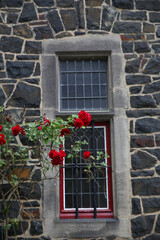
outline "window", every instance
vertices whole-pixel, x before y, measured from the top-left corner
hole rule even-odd
[[[70,152],[71,146],[74,141],[78,140],[87,141],[89,145],[83,145],[81,153],[80,151],[79,157],[75,158],[71,161],[66,158],[65,163],[65,167],[61,168],[60,179],[60,218],[64,219],[73,218],[71,219],[86,218],[113,218],[112,190],[111,171],[110,132],[109,123],[96,123],[92,122],[92,126],[90,126],[85,129],[79,129],[76,134],[77,135],[73,138],[70,137],[66,138],[65,147],[65,152]],[[84,151],[90,151],[96,158],[96,152],[99,151],[107,152],[109,156],[107,159],[101,159],[107,164],[107,168],[103,166],[99,171],[93,166],[91,170],[94,176],[89,176],[85,171],[86,167],[86,163],[82,159],[82,155]],[[96,164],[95,160],[93,164]]]
[[[48,117],[53,118],[57,116],[65,116],[79,112],[78,106],[88,100],[89,103],[86,111],[90,112],[95,123],[95,130],[99,127],[104,127],[109,123],[110,131],[110,144],[112,160],[112,168],[109,169],[112,173],[112,187],[113,219],[108,216],[97,218],[82,218],[76,219],[74,214],[74,218],[60,218],[60,212],[62,209],[60,203],[60,188],[58,179],[52,180],[49,178],[53,175],[48,174],[48,179],[44,181],[43,194],[44,198],[43,207],[43,214],[45,226],[45,235],[55,238],[91,238],[115,236],[118,238],[130,238],[129,227],[130,222],[129,181],[130,177],[129,172],[130,165],[129,157],[128,120],[124,111],[128,108],[128,90],[125,85],[124,76],[123,55],[121,51],[121,42],[120,38],[117,34],[95,35],[89,34],[85,36],[67,37],[63,39],[44,40],[43,44],[42,65],[42,113],[46,113]],[[87,84],[89,83],[83,82],[83,92],[78,98],[79,90],[79,86],[76,82],[80,74],[88,74],[88,79],[90,79],[95,69],[98,75],[98,81],[101,81],[101,67],[95,68],[91,67],[97,60],[101,62],[105,61],[106,67],[106,84],[104,89],[100,90],[101,83],[94,84],[98,86],[96,95],[90,92],[90,97],[84,92]],[[64,92],[67,104],[62,106],[62,100],[60,101],[62,94],[60,89],[62,88],[60,73],[61,71],[60,61],[66,62],[71,61],[74,66],[73,77],[75,84],[70,83],[70,89]],[[107,92],[105,102],[106,105],[100,104],[98,106],[93,104],[95,98],[97,97],[103,101],[103,90]],[[81,63],[81,68],[84,73],[80,72],[80,67],[75,68],[78,62]],[[64,71],[66,76],[73,73],[68,73]],[[85,64],[85,61],[89,61],[91,64]],[[73,105],[69,100],[74,100]],[[71,193],[75,191],[71,187]],[[86,91],[90,91],[89,87]],[[109,206],[108,210],[112,207]]]

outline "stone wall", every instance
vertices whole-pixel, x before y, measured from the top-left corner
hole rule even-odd
[[[88,34],[119,34],[121,38],[121,45],[124,57],[126,87],[130,94],[130,99],[129,108],[126,112],[130,126],[129,132],[130,136],[131,168],[131,188],[131,239],[141,239],[145,240],[160,239],[160,163],[160,122],[159,117],[160,111],[159,107],[160,99],[160,0],[46,0],[0,0],[0,105],[5,105],[9,112],[13,113],[20,122],[24,121],[30,121],[40,116],[42,100],[41,95],[41,56],[44,39],[76,38],[76,36]],[[32,207],[37,223],[22,215],[23,232],[20,226],[18,233],[18,240],[50,239],[43,237],[43,232],[42,205],[40,193],[40,185],[36,184],[35,194],[31,195],[28,203],[24,202],[24,206],[27,211],[31,211],[30,206],[32,202]],[[26,114],[23,120],[22,118],[24,106],[26,109]],[[9,240],[15,239],[11,230]],[[33,156],[32,164],[37,158]],[[113,236],[108,239],[119,239]]]

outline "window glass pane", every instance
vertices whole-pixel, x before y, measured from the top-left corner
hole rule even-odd
[[[100,100],[98,99],[93,99],[93,108],[98,109],[100,108]]]
[[[91,84],[91,73],[84,73],[84,84]]]
[[[68,85],[73,84],[75,84],[75,74],[70,74],[72,73],[68,74]]]
[[[83,70],[83,66],[82,61],[76,61],[76,70],[78,71],[82,71]]]
[[[64,99],[61,100],[62,105],[62,109],[68,109],[68,100]]]
[[[91,69],[91,64],[90,60],[85,60],[84,63],[84,71],[90,71]]]
[[[85,108],[88,109],[92,109],[92,99],[85,99]]]
[[[75,69],[75,62],[73,61],[68,61],[68,71],[74,71]]]
[[[93,96],[98,96],[96,97],[100,96],[99,91],[99,85],[93,85]]]
[[[101,84],[106,84],[106,73],[100,73],[100,80]]]
[[[99,82],[99,74],[97,73],[92,73],[92,83],[94,84],[98,84]]]
[[[63,85],[67,85],[67,74],[62,74],[61,76],[61,80]]]
[[[84,109],[84,100],[82,99],[77,99],[77,109]]]
[[[61,71],[67,71],[67,62],[65,61],[61,61],[60,63],[60,67]]]
[[[106,85],[102,85],[100,86],[101,88],[101,96],[104,96],[105,98],[106,94]]]
[[[67,86],[63,86],[61,87],[62,89],[62,97],[67,97]]]
[[[104,61],[100,61],[100,70],[105,71],[106,71],[106,62]]]
[[[76,76],[76,81],[78,85],[81,84],[83,84],[83,73],[77,73]]]
[[[101,105],[101,109],[106,109],[107,108],[107,104],[106,99],[101,99],[100,101]]]
[[[91,85],[85,85],[85,97],[91,97]]]
[[[70,99],[68,100],[69,102],[69,109],[76,109],[76,101],[74,99]]]
[[[92,63],[92,70],[95,70],[93,71],[98,70],[99,70],[99,67],[98,60],[93,60]]]
[[[73,85],[69,86],[69,97],[75,97],[75,86],[71,86]]]
[[[77,97],[83,97],[83,85],[79,85],[77,89]]]

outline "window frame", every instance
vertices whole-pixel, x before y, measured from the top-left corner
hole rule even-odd
[[[44,234],[56,238],[94,238],[102,236],[105,237],[115,235],[118,237],[130,238],[131,237],[129,229],[130,225],[130,180],[129,182],[130,177],[129,134],[128,135],[129,127],[128,120],[125,113],[129,106],[128,89],[124,80],[124,60],[121,45],[121,41],[120,36],[116,34],[97,35],[88,34],[90,35],[83,36],[69,37],[61,39],[45,40],[43,43],[43,51],[41,56],[42,70],[42,80],[41,84],[42,88],[42,114],[45,113],[50,118],[55,118],[58,116],[66,117],[70,114],[75,113],[74,111],[68,113],[59,111],[58,100],[59,69],[58,58],[61,56],[73,56],[77,56],[77,54],[99,56],[104,55],[108,56],[109,84],[108,88],[109,94],[108,110],[104,111],[99,111],[98,113],[90,112],[94,121],[110,121],[111,133],[112,172],[113,205],[114,211],[114,219],[59,219],[59,179],[52,180],[48,179],[53,176],[51,172],[48,172],[48,177],[43,183],[43,215],[45,227],[45,231]]]
[[[96,208],[97,210],[97,214],[96,219],[103,218],[113,218],[113,205],[112,186],[112,179],[111,166],[112,168],[111,161],[111,152],[110,133],[110,124],[107,120],[107,122],[95,122],[94,126],[104,126],[105,128],[105,141],[107,152],[107,154],[110,156],[107,158],[107,162],[109,167],[107,167],[107,173],[108,181],[107,179],[108,198],[108,209],[103,208],[101,209]],[[76,217],[76,210],[68,209],[70,210],[64,209],[64,180],[63,176],[64,168],[61,168],[60,171],[60,188],[59,186],[60,191],[59,196],[60,194],[60,219],[75,219]],[[93,219],[94,217],[94,209],[84,208],[86,209],[79,209],[79,215],[78,219]]]

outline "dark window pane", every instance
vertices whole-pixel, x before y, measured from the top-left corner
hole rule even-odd
[[[92,83],[95,84],[99,84],[99,74],[97,73],[92,73]]]
[[[106,61],[100,61],[100,70],[105,71],[106,71],[106,66],[107,68],[106,64]]]
[[[107,95],[106,90],[106,85],[101,85],[101,96],[103,97],[104,96],[105,97]]]
[[[100,73],[100,80],[101,84],[106,84],[106,73]]]
[[[68,208],[73,208],[72,197],[72,195],[65,195],[65,207]]]
[[[67,193],[68,195],[68,193],[72,194],[73,193],[72,184],[73,181],[71,180],[65,180],[65,193]]]
[[[92,109],[92,99],[85,99],[85,108],[88,109]]]
[[[66,61],[61,61],[60,64],[60,70],[62,71],[66,71],[67,69],[67,65]]]
[[[84,83],[87,84],[91,84],[91,73],[84,73]]]
[[[64,101],[62,98],[62,109],[68,109],[68,100],[64,99]]]
[[[76,100],[74,98],[73,100],[71,99],[67,100],[69,101],[69,109],[76,109]]]
[[[84,96],[83,93],[83,85],[79,85],[77,89],[77,97],[83,97]]]
[[[98,97],[100,96],[99,91],[99,85],[93,85],[93,96]]]
[[[90,71],[91,69],[91,67],[90,60],[85,60],[84,63],[84,71]]]
[[[80,85],[78,84],[83,84],[83,73],[78,73],[76,74],[77,80],[77,84]]]
[[[61,77],[61,83],[65,85],[67,85],[67,74],[62,74]]]
[[[75,62],[73,61],[68,61],[68,71],[74,71],[75,69]]]
[[[61,87],[62,91],[62,97],[67,97],[67,86],[63,86]]]
[[[75,97],[75,86],[69,86],[69,97]]]
[[[83,99],[77,99],[77,109],[84,109],[84,103]]]
[[[95,70],[93,71],[98,70],[99,70],[99,67],[98,60],[93,60],[92,63],[92,70]]]
[[[68,82],[69,86],[71,83],[72,85],[75,84],[75,74],[70,73],[69,75],[68,73]]]
[[[85,85],[85,97],[91,97],[91,86],[89,85]]]
[[[100,100],[101,104],[101,108],[103,109],[106,109],[107,108],[106,99],[102,99]]]
[[[83,66],[82,61],[76,61],[76,70],[78,71],[82,71],[83,70]]]
[[[93,108],[100,108],[100,100],[98,99],[93,99]]]

